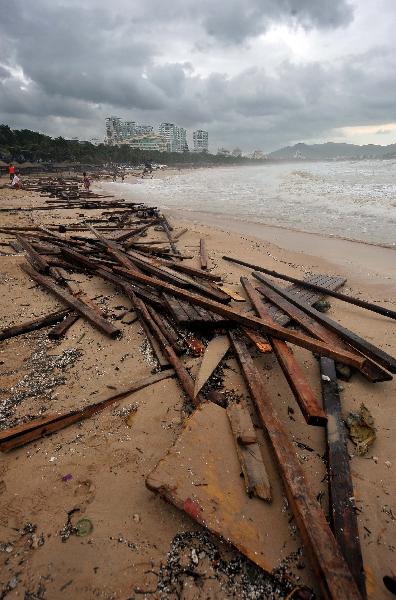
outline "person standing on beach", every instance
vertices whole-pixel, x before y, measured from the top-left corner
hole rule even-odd
[[[15,166],[14,168],[13,164],[10,164],[8,169],[10,181],[12,182],[13,179],[15,174]]]
[[[87,191],[91,190],[90,189],[90,180],[87,175],[85,171],[83,174],[83,179],[84,189]]]

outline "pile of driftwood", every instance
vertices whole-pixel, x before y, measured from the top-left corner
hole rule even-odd
[[[229,350],[237,358],[259,420],[271,443],[275,460],[300,532],[324,597],[337,600],[341,598],[356,599],[366,597],[363,564],[353,500],[353,490],[335,366],[346,365],[372,382],[388,381],[396,371],[396,359],[312,307],[321,297],[329,295],[392,318],[396,318],[395,312],[347,296],[337,291],[345,282],[343,278],[312,274],[303,281],[228,257],[224,259],[252,268],[254,280],[241,277],[246,299],[222,285],[221,276],[210,271],[205,240],[200,242],[200,268],[185,265],[182,260],[187,257],[178,247],[178,240],[184,232],[174,234],[171,224],[156,208],[101,197],[83,198],[72,181],[39,183],[31,188],[50,195],[46,207],[77,207],[103,209],[101,217],[59,227],[8,227],[0,230],[13,237],[14,248],[25,253],[27,263],[21,266],[27,275],[64,305],[64,309],[35,320],[0,331],[1,340],[52,325],[48,335],[59,340],[78,319],[85,319],[105,335],[115,338],[121,335],[121,329],[98,308],[70,278],[71,273],[84,272],[109,282],[129,299],[152,347],[162,371],[98,403],[64,414],[42,416],[0,433],[0,450],[8,451],[96,414],[125,395],[167,377],[176,376],[193,409],[190,431],[199,422],[208,406],[227,415],[244,477],[248,503],[253,495],[266,503],[271,499],[271,488],[250,414],[245,402],[228,402],[227,392],[211,391],[202,393],[203,384]],[[252,347],[264,353],[274,351],[307,424],[323,427],[327,435],[331,526],[307,481],[288,432],[277,414],[276,409],[252,356]],[[202,511],[197,500],[178,496],[172,486],[165,485],[160,466],[148,478],[146,484],[215,532],[224,535],[216,519]],[[287,343],[309,350],[319,358],[323,403],[317,398],[304,372]],[[182,360],[186,350],[204,354],[200,375],[194,381]],[[232,530],[228,536],[234,545],[262,567],[266,564],[255,552],[249,552],[248,543]],[[210,340],[207,349],[196,335],[197,329],[206,331]],[[311,598],[308,589],[297,588],[290,597]],[[292,284],[287,288],[278,286],[267,275],[288,280]],[[149,230],[161,231],[164,239],[148,240]],[[204,368],[205,357],[210,352],[210,368]],[[242,300],[244,309],[236,308]]]

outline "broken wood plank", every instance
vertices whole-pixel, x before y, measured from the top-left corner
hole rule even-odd
[[[81,409],[71,411],[61,415],[46,415],[9,429],[0,431],[0,450],[6,452],[42,437],[60,430],[70,425],[90,417],[105,409],[126,396],[136,392],[148,386],[160,381],[175,376],[174,371],[169,370],[164,372],[158,373],[142,379],[102,400]]]
[[[269,463],[273,499],[272,504],[255,497],[249,498],[246,492],[244,482],[240,476],[241,468],[235,448],[235,443],[226,411],[212,403],[205,403],[197,408],[187,420],[179,438],[148,476],[145,482],[148,488],[173,504],[207,529],[232,544],[254,563],[267,572],[271,572],[284,559],[301,546],[301,540],[291,538],[287,513],[281,511],[284,493],[279,478]],[[273,535],[274,529],[274,515],[276,515],[276,525],[277,535]]]
[[[239,293],[232,289],[228,287],[221,284],[221,286],[218,286],[220,290],[222,290],[231,297],[234,301],[239,302],[246,302],[246,299],[239,294]]]
[[[268,474],[263,459],[258,441],[248,409],[244,401],[230,403],[226,409],[227,415],[229,419],[236,445],[236,449],[244,477],[246,490],[249,497],[255,496],[267,501],[271,501],[271,488]]]
[[[49,331],[48,336],[51,339],[58,339],[62,338],[73,324],[79,320],[79,315],[74,312],[68,314],[64,319]]]
[[[254,330],[246,327],[241,327],[242,332],[256,347],[260,352],[265,354],[272,352],[272,347],[267,338],[258,333]]]
[[[18,241],[25,251],[26,257],[33,266],[41,273],[48,273],[50,268],[47,262],[32,246],[24,237],[20,235],[15,235]]]
[[[328,345],[299,333],[298,334],[276,324],[267,322],[255,317],[240,312],[235,309],[166,283],[156,278],[151,277],[132,272],[122,268],[116,268],[126,276],[153,287],[168,292],[177,297],[207,309],[221,316],[251,328],[257,329],[276,337],[318,353],[321,355],[328,356],[336,360],[359,368],[365,362],[364,358],[360,359],[346,351],[341,352],[333,349]]]
[[[281,340],[270,336],[269,339],[283,372],[289,384],[295,398],[305,419],[308,424],[322,426],[326,425],[326,416],[322,409],[319,405],[314,393],[301,368],[287,344]],[[241,282],[254,308],[259,316],[264,319],[272,319],[264,306],[257,292],[247,278],[241,276]]]
[[[194,397],[196,397],[199,392],[215,370],[230,347],[230,342],[228,336],[224,335],[215,336],[208,344],[204,354],[202,360],[195,382],[194,391]]]
[[[176,270],[176,271],[180,271],[193,276],[198,277],[202,279],[207,279],[216,282],[220,282],[222,279],[222,277],[213,273],[208,272],[204,272],[194,267],[193,267],[165,259],[166,258],[157,258],[158,262],[162,263]]]
[[[307,483],[305,475],[289,436],[278,416],[264,385],[263,380],[252,359],[244,343],[231,332],[230,337],[242,372],[246,381],[250,394],[255,405],[261,422],[269,437],[277,464],[283,480],[288,499],[306,548],[309,552],[316,576],[324,597],[329,600],[339,600],[344,597],[350,600],[362,600],[359,591],[340,550],[328,525],[324,514],[311,488]]]
[[[365,578],[354,497],[354,494],[345,426],[342,416],[341,407],[334,361],[323,356],[320,361],[323,402],[328,418],[326,431],[329,496],[331,521],[332,529],[335,537],[354,578],[363,598],[367,598],[365,583]]]
[[[248,267],[258,272],[262,272],[273,277],[285,280],[300,285],[298,286],[307,287],[313,289],[346,302],[391,318],[396,320],[396,311],[356,298],[347,295],[339,292],[330,290],[320,285],[312,283],[265,268],[258,265],[254,265],[245,261],[226,256],[222,256],[224,260]]]
[[[185,349],[181,345],[176,335],[172,329],[171,331],[169,324],[166,326],[163,319],[153,307],[147,305],[147,308],[151,316],[160,329],[164,336],[172,346],[176,354],[180,355],[184,353]]]
[[[93,326],[112,338],[118,337],[121,333],[120,329],[115,327],[110,323],[101,315],[99,310],[94,310],[80,299],[75,297],[53,282],[52,278],[40,274],[27,265],[21,265],[21,268],[35,281],[44,288],[52,293],[63,302],[78,313],[81,316],[88,320]]]
[[[270,286],[281,295],[300,308],[306,313],[336,333],[351,346],[381,365],[392,373],[396,373],[396,359],[382,350],[343,326],[326,315],[318,311],[299,299],[293,294],[265,279],[265,283]],[[255,275],[255,277],[261,281],[260,274]],[[342,359],[335,359],[342,361]]]
[[[277,292],[275,290],[269,281],[260,276],[261,285],[256,288],[262,295],[275,305],[282,310],[294,321],[303,327],[310,334],[327,343],[349,351],[354,353],[354,350],[349,346],[335,333],[311,317],[298,307]],[[367,359],[365,365],[359,370],[369,381],[375,382],[392,380],[392,376],[386,371],[369,359]]]
[[[0,340],[4,340],[49,326],[61,321],[70,314],[70,308],[65,310],[57,311],[36,319],[31,320],[19,325],[12,326],[0,330]]]
[[[208,258],[206,246],[206,242],[204,238],[200,238],[200,263],[201,269],[206,270],[208,267]]]

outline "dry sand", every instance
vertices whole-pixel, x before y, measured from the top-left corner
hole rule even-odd
[[[227,561],[240,556],[226,544],[200,534],[203,530],[185,515],[148,491],[144,479],[179,435],[185,415],[183,409],[184,397],[175,379],[167,379],[120,401],[117,407],[0,458],[0,598],[56,599],[209,598],[275,598],[284,596],[257,593],[258,588],[225,569],[216,552]],[[46,329],[5,341],[0,347],[1,401],[11,398],[19,403],[2,426],[22,416],[78,408],[151,373],[153,365],[140,324],[121,325],[123,333],[121,340],[109,340],[80,319],[60,342],[48,340]],[[186,226],[190,231],[179,239],[179,247],[195,257],[186,264],[198,265],[199,237],[206,238],[211,268],[224,275],[228,286],[242,293],[238,277],[250,274],[247,269],[223,261],[221,255],[228,254],[299,277],[308,271],[338,274],[349,278],[344,291],[395,309],[394,251],[269,228],[223,221],[219,229],[195,215],[194,220],[172,213],[171,219],[176,231]],[[343,385],[342,399],[344,413],[358,408],[363,401],[374,416],[378,437],[366,456],[356,457],[351,443],[350,450],[359,526],[370,599],[381,600],[391,597],[382,585],[382,576],[395,570],[396,512],[395,382],[371,384],[356,374]],[[309,480],[326,508],[325,468],[321,457],[325,449],[323,429],[306,426],[274,356],[268,355],[261,359],[269,391],[294,441],[306,444],[313,452],[296,447]],[[0,250],[11,255],[0,257],[0,327],[17,324],[60,308],[58,302],[28,279],[18,266],[24,259],[7,246],[0,246]],[[332,299],[330,315],[390,353],[396,354],[395,322]],[[73,276],[90,296],[114,318],[130,303],[108,284],[80,275]],[[1,225],[43,224],[75,221],[73,211],[36,212],[0,213]],[[44,199],[24,191],[0,190],[0,207],[42,205]],[[200,550],[200,578],[178,574],[173,562],[179,551],[188,566],[194,546]],[[309,352],[294,349],[316,392],[321,393],[317,363]],[[247,394],[233,358],[226,359],[225,387]],[[67,536],[68,512],[73,526],[83,516],[93,521],[93,531],[88,537]],[[302,563],[298,573],[304,583],[312,584],[309,569]],[[200,359],[186,359],[194,375]],[[169,584],[169,565],[173,564],[174,583]],[[276,517],[274,513],[273,536],[277,535]],[[184,532],[198,532],[195,537]],[[8,236],[0,235],[3,244]]]

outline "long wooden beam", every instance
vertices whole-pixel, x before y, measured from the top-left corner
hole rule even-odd
[[[19,325],[11,326],[0,330],[0,340],[4,340],[33,331],[58,323],[70,314],[70,309],[64,309],[66,310],[57,311],[36,319],[31,320]]]
[[[396,320],[396,311],[356,298],[347,295],[337,291],[329,290],[328,288],[280,273],[276,271],[265,268],[259,265],[255,265],[248,262],[237,259],[227,256],[222,256],[224,260],[248,267],[256,271],[265,273],[274,277],[288,281],[309,289],[313,289],[346,302],[391,318]]]
[[[105,399],[77,410],[72,411],[59,415],[46,415],[9,429],[0,432],[0,450],[6,452],[26,444],[39,438],[50,434],[95,415],[122,398],[157,382],[175,375],[173,370],[167,371],[155,374],[134,383],[129,387],[115,393]]]
[[[330,290],[316,283],[312,283],[298,279],[289,275],[261,267],[260,265],[254,265],[245,261],[229,256],[223,256],[223,259],[254,270],[281,279],[295,283],[309,289],[317,291],[337,299],[366,309],[392,319],[396,319],[396,311],[378,305],[371,302],[343,294],[334,290]]]
[[[329,527],[324,514],[318,502],[312,489],[306,480],[305,475],[289,436],[274,408],[272,401],[267,393],[262,379],[245,344],[232,333],[230,335],[234,350],[261,422],[269,437],[277,464],[283,480],[289,503],[294,515],[305,546],[310,555],[313,567],[325,600],[362,600],[359,591]]]
[[[320,362],[322,391],[324,407],[328,416],[328,420],[326,432],[329,495],[332,530],[359,589],[363,597],[366,598],[365,578],[358,526],[355,508],[354,495],[346,433],[341,411],[341,404],[339,395],[334,361],[323,356]]]
[[[356,352],[341,339],[338,334],[332,331],[311,317],[298,307],[282,296],[271,287],[269,280],[264,284],[264,278],[260,277],[261,285],[256,288],[265,298],[284,312],[294,321],[300,325],[310,334],[324,342],[352,352]],[[378,382],[392,380],[392,375],[368,358],[366,364],[359,370],[370,382]]]
[[[300,308],[305,312],[324,325],[341,336],[341,338],[354,348],[358,350],[393,373],[396,373],[396,359],[387,353],[343,326],[326,315],[318,311],[301,300],[296,296],[290,292],[270,282],[259,273],[252,273],[259,281],[263,281],[281,295]]]
[[[69,293],[53,282],[51,278],[40,274],[26,264],[20,267],[35,281],[58,298],[64,303],[74,310],[81,316],[88,320],[93,326],[112,338],[118,337],[121,333],[120,329],[115,327],[101,316],[99,309],[97,311]]]
[[[313,425],[324,426],[327,421],[326,415],[318,403],[315,395],[300,366],[290,349],[284,341],[269,336],[269,340],[277,357],[279,363],[303,415],[307,423]],[[259,295],[247,278],[241,277],[241,282],[255,310],[259,317],[266,321],[274,322],[270,314],[266,309]]]
[[[342,351],[335,350],[328,345],[322,342],[299,333],[294,332],[276,324],[264,322],[263,320],[239,311],[235,309],[204,297],[176,287],[161,280],[130,271],[116,266],[115,270],[130,278],[152,287],[157,288],[170,294],[207,309],[226,318],[251,328],[260,330],[265,333],[284,340],[312,351],[358,368],[364,364],[365,358],[359,358],[346,351]]]

